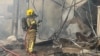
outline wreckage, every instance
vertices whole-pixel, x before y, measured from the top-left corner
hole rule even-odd
[[[42,16],[38,16],[38,19],[42,19],[42,23],[41,23],[39,28],[38,29],[38,33],[34,50],[35,55],[32,56],[83,56],[100,56],[100,48],[99,31],[99,7],[97,2],[100,2],[99,0],[75,0],[77,1],[71,0],[42,0],[34,0],[36,1],[31,1],[29,2],[29,6],[35,9],[37,14]],[[25,50],[24,42],[23,38],[15,39],[17,38],[13,36],[9,36],[12,38],[7,38],[9,39],[3,41],[3,40],[0,41],[1,45],[1,47],[0,52],[1,56],[28,56],[26,51]],[[34,2],[34,4],[31,4],[31,2]],[[42,6],[42,10],[41,8]],[[52,4],[49,4],[50,3]],[[9,51],[10,50],[12,51]]]

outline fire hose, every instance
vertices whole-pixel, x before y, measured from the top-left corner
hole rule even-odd
[[[28,37],[27,36],[28,35],[28,30],[30,30],[32,26],[29,27],[28,29],[25,36],[25,42],[24,43],[25,43],[25,48],[27,53],[31,56],[36,56],[28,51],[30,51],[29,49],[31,45],[31,47],[34,47],[35,42],[33,42],[33,39],[30,38],[29,40],[27,40]],[[27,41],[29,41],[32,40],[31,44],[27,43]],[[33,48],[31,50],[33,50]],[[29,45],[29,46],[28,45]],[[28,47],[28,48],[27,47]]]
[[[20,55],[14,52],[9,50],[2,46],[0,46],[1,48],[10,53],[14,56],[20,56]]]
[[[1,48],[10,53],[14,56],[20,56],[20,55],[10,50],[9,50],[2,46],[0,46]],[[27,48],[26,49],[27,44],[26,42],[27,40],[27,35],[28,31],[26,33],[25,39],[25,43],[24,41],[25,45],[26,50]],[[35,54],[29,53],[28,49],[27,52],[29,55],[30,56],[37,56]],[[29,30],[32,28],[30,27],[28,30]],[[34,43],[32,41],[33,45],[34,47]],[[28,42],[28,44],[29,44],[29,43]]]

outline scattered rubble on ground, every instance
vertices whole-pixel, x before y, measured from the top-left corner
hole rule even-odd
[[[75,42],[74,44],[71,40],[67,39],[61,38],[58,40],[60,41],[59,46],[55,48],[52,47],[55,45],[53,40],[46,41],[38,43],[35,45],[35,49],[34,49],[37,55],[38,56],[55,56],[53,55],[58,56],[76,56],[80,55],[80,56],[84,54],[86,56],[93,56],[100,55],[98,47],[99,49],[100,45],[100,42],[99,44],[100,40],[97,41],[95,40],[88,42],[87,43],[85,39],[84,41],[84,39],[80,37],[79,40],[83,41],[81,42],[77,41],[73,41]],[[25,56],[26,55],[27,56],[27,52],[26,54],[24,46],[22,42],[18,42],[14,40],[14,41],[12,44],[10,41],[10,44],[2,45],[9,50],[10,50],[18,54],[20,54],[20,56]],[[0,48],[0,55],[3,56],[12,56],[12,54],[3,50],[4,49]],[[75,44],[78,44],[80,46],[82,47],[79,47]],[[63,47],[59,47],[61,44],[62,46]],[[89,40],[91,39],[86,39]],[[8,41],[9,43],[9,40]]]

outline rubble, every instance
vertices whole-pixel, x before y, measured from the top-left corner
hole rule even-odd
[[[58,44],[63,46],[61,47],[58,46],[57,48],[53,48],[54,42],[53,44],[53,40],[46,41],[38,43],[36,43],[34,51],[35,50],[36,51],[36,55],[39,56],[63,56],[61,55],[66,56],[71,56],[75,55],[73,56],[83,55],[84,53],[85,56],[98,55],[100,54],[95,52],[96,48],[96,47],[93,48],[95,49],[91,49],[91,45],[90,46],[87,44],[84,43],[87,42],[83,40],[85,39],[79,38],[83,41],[85,42],[81,43],[82,42],[78,43],[78,41],[75,41],[76,43],[82,47],[83,48],[80,48],[75,45],[74,44],[73,42],[68,39],[61,38],[59,39],[60,43],[61,44]],[[12,43],[4,45],[5,49],[6,47],[7,49],[12,51],[18,54],[20,54],[20,56],[27,56],[27,53],[26,52],[23,44],[18,42],[13,42],[15,43]],[[4,51],[1,47],[0,52],[0,54],[3,56],[3,55],[8,56],[12,56],[12,54],[8,52]],[[96,45],[99,46],[100,45],[98,42],[100,41],[97,41],[98,44],[94,45],[94,43],[92,46],[96,46]]]
[[[26,50],[16,49],[15,50],[11,50],[14,52],[20,55],[21,56],[28,56],[28,54],[24,51]],[[10,53],[9,53],[5,56],[14,56]]]
[[[13,35],[12,35],[8,37],[6,41],[13,42],[13,41],[17,41],[16,37]]]
[[[78,16],[80,15],[73,15],[78,11],[76,10],[75,10],[76,12],[74,13],[74,9],[73,8],[72,10],[68,18],[68,19],[65,24],[64,28],[62,27],[64,29],[60,31],[64,31],[63,33],[59,34],[59,36],[54,35],[53,37],[55,37],[58,39],[53,39],[53,38],[49,40],[47,36],[49,36],[53,34],[53,32],[56,34],[54,31],[59,28],[58,25],[62,25],[60,23],[63,23],[61,22],[59,23],[60,19],[59,21],[60,18],[62,21],[64,21],[66,18],[66,14],[67,14],[69,9],[65,9],[63,10],[65,11],[60,10],[63,9],[63,8],[57,5],[57,3],[55,6],[55,2],[52,0],[53,1],[46,0],[46,2],[51,2],[49,3],[53,3],[51,4],[53,5],[45,3],[50,6],[50,7],[47,6],[46,5],[44,10],[46,10],[44,14],[45,15],[44,19],[45,19],[43,22],[42,26],[40,30],[40,36],[37,37],[40,37],[44,37],[40,39],[46,39],[46,41],[38,39],[38,38],[36,40],[34,51],[34,55],[41,56],[100,56],[100,39],[98,37],[94,36],[94,34],[91,29],[89,25],[88,26],[87,22],[82,22],[85,21],[89,21],[84,19],[87,17],[84,17],[85,16],[87,15],[84,15],[83,17],[83,14],[86,14],[83,12],[87,12],[88,11],[81,11],[82,13],[83,19]],[[8,50],[13,52],[19,55],[20,56],[29,56],[27,52],[25,51],[25,47],[24,40],[22,39],[15,39],[17,38],[13,35],[9,36],[7,39],[3,40],[0,40],[0,56],[15,56],[13,55],[9,52],[4,50],[5,47]],[[87,0],[84,0],[84,1],[78,4],[76,4],[76,9],[79,9],[78,7],[84,6],[82,5],[85,3],[87,3]],[[66,0],[66,3],[67,1],[69,6],[71,4],[71,0]],[[62,17],[64,19],[62,19],[61,18],[61,16],[58,15],[62,13],[63,14],[65,14]],[[41,3],[36,2],[34,3],[38,3],[37,7],[42,7],[39,4]],[[88,19],[90,19],[90,14],[88,13]],[[52,8],[55,9],[54,8],[56,9],[57,6],[58,10],[52,10]],[[65,2],[65,7],[67,7],[67,5]],[[52,12],[56,13],[55,14],[55,15],[51,13]],[[81,0],[77,0],[76,2],[77,2]],[[72,5],[73,7],[74,8],[74,5]],[[54,17],[57,16],[58,16],[60,17]],[[38,17],[41,18],[41,17],[42,16]],[[49,22],[48,23],[48,24],[45,23]],[[45,31],[42,30],[46,29],[45,30]],[[86,7],[85,9],[87,9]],[[40,10],[39,8],[38,10]],[[3,46],[4,48],[2,48]],[[64,12],[66,13],[63,13]]]
[[[8,39],[0,40],[0,46],[10,44],[16,41],[17,41],[16,37],[13,35],[10,36],[6,38]]]

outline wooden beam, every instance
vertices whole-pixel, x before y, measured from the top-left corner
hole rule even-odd
[[[97,6],[98,10],[97,8],[97,36],[100,37],[100,6]]]

